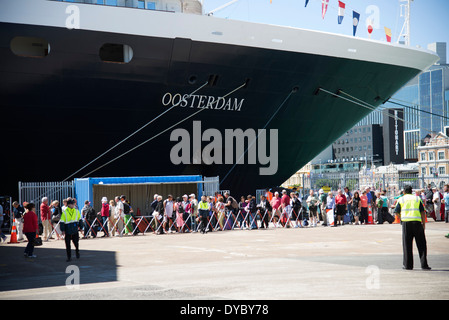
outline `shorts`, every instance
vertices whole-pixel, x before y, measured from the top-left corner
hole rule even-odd
[[[336,215],[341,216],[345,215],[346,214],[346,210],[347,206],[344,204],[339,204],[337,205],[336,206]]]

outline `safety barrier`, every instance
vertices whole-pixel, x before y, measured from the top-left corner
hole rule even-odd
[[[211,211],[207,217],[206,232],[217,231],[226,231],[247,229],[250,230],[262,229],[301,228],[306,226],[307,215],[306,208],[302,207],[297,212],[290,205],[282,210],[275,210],[272,212],[260,208],[254,213],[244,210],[237,210],[237,212],[226,212],[223,217],[217,211]],[[129,220],[120,216],[110,228],[103,223],[102,219],[98,216],[91,222],[84,220],[85,225],[82,229],[83,236],[92,235],[96,237],[100,231],[105,235],[111,236],[114,232],[120,236],[127,234],[137,235],[139,234],[144,235],[148,233],[157,234],[161,232],[168,233],[174,232],[179,233],[199,232],[202,228],[203,221],[194,217],[192,213],[188,214],[187,218],[182,219],[182,225],[177,225],[176,212],[174,212],[172,217],[168,217],[160,216],[160,220],[156,215],[136,216],[129,215]],[[54,234],[58,233],[57,228],[59,221],[53,228],[50,237]],[[333,217],[328,217],[329,226],[335,226]],[[372,220],[374,216],[370,208],[370,214],[368,224],[373,224]],[[333,216],[333,209],[328,212]],[[196,224],[192,224],[195,219]]]

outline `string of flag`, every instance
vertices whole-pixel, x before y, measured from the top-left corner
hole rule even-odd
[[[337,22],[341,25],[345,16],[346,7],[346,3],[340,0],[332,0],[338,2],[338,11]],[[360,21],[360,13],[352,9],[353,32],[353,36],[356,36],[357,31]],[[319,0],[317,0],[321,2],[321,16],[324,21],[331,0]],[[392,32],[390,28],[384,27],[387,42],[391,42],[392,38]],[[368,27],[368,32],[370,36],[373,31],[372,20],[371,23]],[[305,9],[308,5],[311,0],[305,0]],[[272,3],[272,0],[269,1]]]

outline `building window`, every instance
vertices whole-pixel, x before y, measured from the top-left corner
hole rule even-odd
[[[32,37],[23,37],[19,36],[12,39],[10,44],[10,48],[12,52],[18,56],[27,57],[38,58],[42,58],[48,56],[50,52],[50,44],[45,39]]]
[[[426,171],[426,167],[422,167],[421,169],[421,173],[422,175],[426,175],[427,174]]]
[[[444,152],[445,151],[441,151],[439,152],[438,153],[438,160],[444,160],[445,157]]]
[[[439,167],[438,170],[439,175],[443,175],[446,174],[445,169],[445,167]]]
[[[421,155],[421,161],[426,161],[426,153],[422,152]]]
[[[429,152],[429,159],[430,161],[435,160],[435,153],[433,152]]]

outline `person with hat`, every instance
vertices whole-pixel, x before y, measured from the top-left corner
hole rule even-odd
[[[323,221],[323,226],[327,226],[328,224],[327,214],[326,211],[327,199],[327,195],[324,191],[323,189],[320,189],[318,193],[319,193],[319,201],[320,211],[321,217]]]
[[[67,262],[71,260],[71,240],[75,246],[76,252],[76,256],[77,260],[80,256],[79,251],[79,237],[78,228],[83,225],[82,217],[78,209],[75,208],[75,201],[72,199],[67,199],[67,208],[63,211],[61,216],[60,223],[61,231],[64,236],[65,244],[66,246]]]
[[[102,205],[101,211],[102,225],[103,231],[104,233],[102,237],[109,237],[108,222],[110,214],[110,210],[107,197],[102,197],[102,201],[101,199]]]
[[[398,199],[395,211],[396,214],[400,215],[402,223],[403,260],[403,269],[409,270],[413,270],[413,239],[415,239],[419,254],[422,270],[428,270],[432,269],[428,266],[427,259],[427,249],[425,233],[425,210],[421,198],[416,196],[412,195],[412,187],[408,185],[404,187],[404,195]]]

